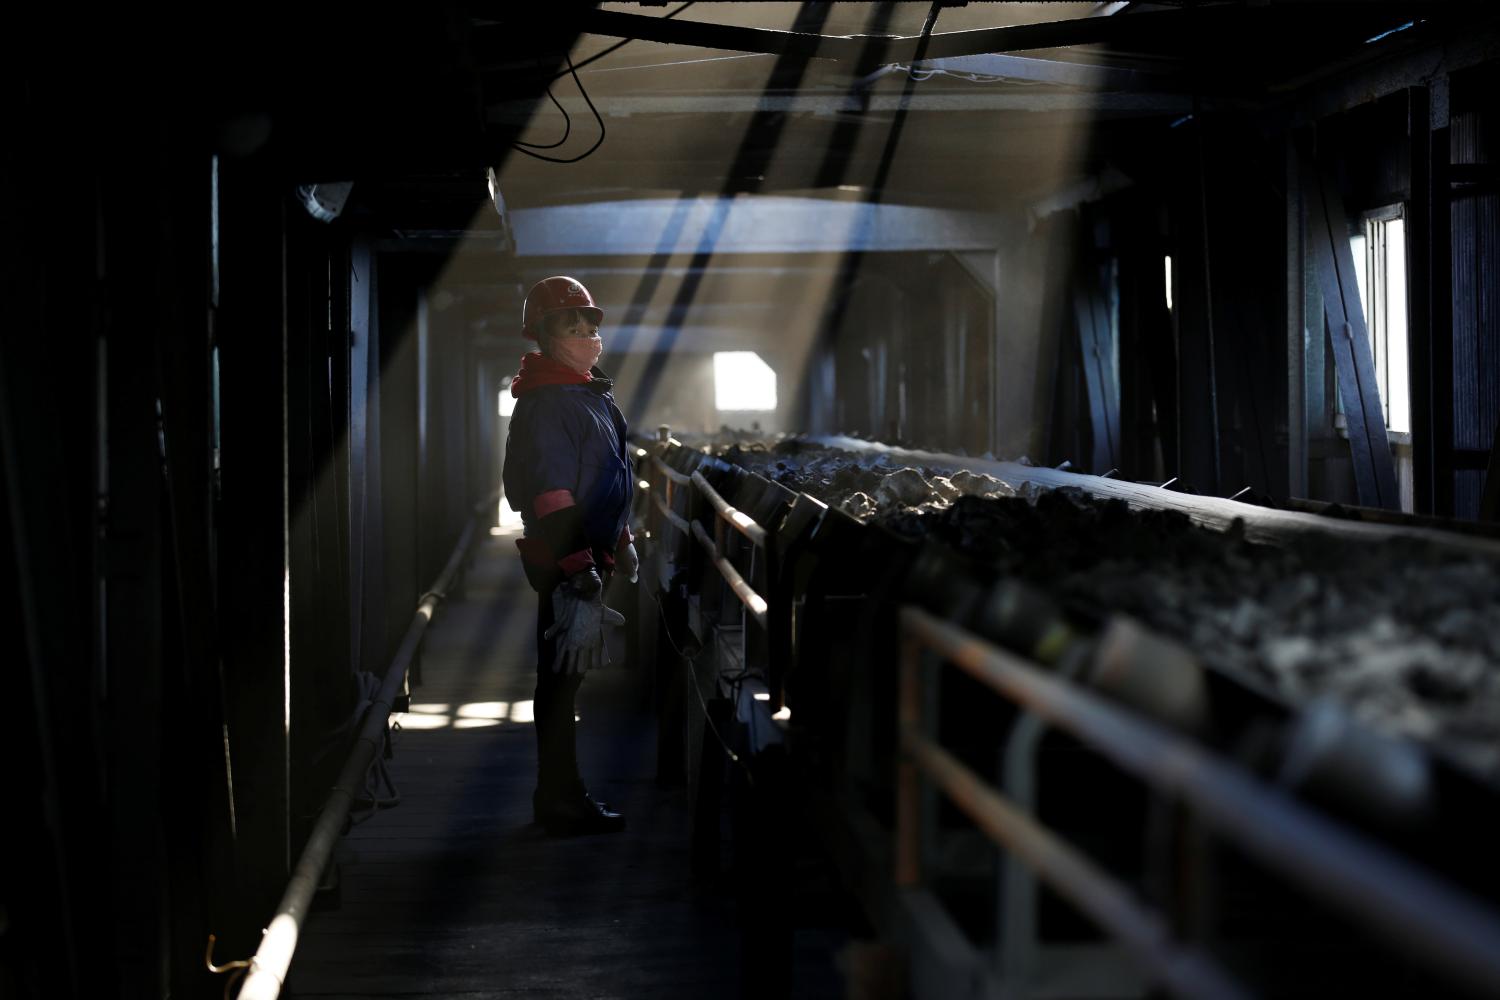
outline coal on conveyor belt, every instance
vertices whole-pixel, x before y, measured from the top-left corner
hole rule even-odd
[[[786,438],[772,445],[738,440],[726,445],[720,439],[713,448],[717,456],[799,492],[807,492],[865,522],[881,514],[910,509],[941,509],[960,497],[1017,497],[1018,489],[990,475],[959,469],[913,468],[887,454],[863,454],[815,444],[796,438]]]
[[[1480,772],[1500,778],[1500,568],[1493,559],[1398,535],[1374,543],[1310,534],[1277,546],[1251,543],[1237,529],[1222,533],[1195,525],[1178,511],[1132,511],[1119,500],[1102,501],[1076,489],[1047,490],[963,471],[906,468],[885,455],[845,452],[789,439],[770,447],[740,442],[721,449],[722,457],[906,537],[934,536],[959,551],[1047,589],[1065,603],[1122,612],[1188,644],[1207,660],[1231,670],[1258,675],[1295,704],[1328,696],[1377,729],[1434,745]]]

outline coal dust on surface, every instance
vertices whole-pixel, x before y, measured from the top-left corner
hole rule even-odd
[[[1248,541],[1238,521],[1227,533],[1202,527],[1175,510],[1133,510],[1120,500],[1101,500],[1075,488],[1044,489],[1031,482],[1012,483],[958,468],[908,467],[883,452],[848,452],[789,437],[773,444],[737,439],[712,448],[720,457],[906,538],[933,537],[1004,574],[1041,586],[1066,605],[1124,613],[1186,643],[1208,661],[1238,673],[1257,676],[1294,704],[1330,697],[1377,730],[1433,745],[1475,770],[1500,779],[1500,567],[1493,558],[1398,535],[1375,542],[1309,533],[1275,546]]]

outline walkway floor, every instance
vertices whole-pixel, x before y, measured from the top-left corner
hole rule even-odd
[[[587,678],[579,698],[581,766],[592,792],[628,815],[628,831],[615,836],[552,840],[530,821],[536,749],[531,721],[535,599],[525,584],[510,536],[480,541],[464,596],[446,605],[429,635],[411,713],[403,716],[389,768],[402,802],[356,825],[341,847],[341,906],[312,914],[289,978],[289,995],[302,998],[411,997],[513,998],[518,997],[740,997],[741,958],[732,897],[722,889],[694,887],[689,878],[687,793],[655,786],[655,726],[645,702],[646,683],[633,672],[614,666]],[[837,997],[843,994],[827,933],[799,942],[795,996]]]

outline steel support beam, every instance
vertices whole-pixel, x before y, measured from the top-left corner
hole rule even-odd
[[[1107,306],[1096,277],[1087,265],[1079,269],[1073,294],[1074,313],[1085,381],[1092,433],[1092,473],[1102,474],[1119,465],[1119,405],[1113,365],[1114,337]]]
[[[240,891],[235,914],[239,921],[219,936],[226,954],[250,951],[291,866],[289,673],[286,589],[288,585],[285,394],[285,204],[278,187],[252,164],[241,162],[225,166],[220,182],[221,288],[218,328],[220,350],[222,491],[217,527],[221,638],[225,664],[228,740],[234,768],[235,866]]]
[[[1093,90],[1066,91],[999,88],[975,92],[931,91],[904,98],[895,93],[859,94],[808,93],[742,94],[708,93],[610,95],[590,98],[600,114],[609,119],[656,115],[709,114],[780,114],[830,116],[895,114],[903,107],[910,111],[969,113],[980,114],[1007,111],[1024,112],[1078,112],[1100,117],[1115,115],[1183,115],[1193,110],[1190,95],[1161,91],[1101,92]],[[536,105],[526,100],[507,100],[488,105],[485,118],[492,125],[520,126],[533,119]],[[570,117],[592,120],[592,112],[582,98],[562,97],[558,101]],[[1199,107],[1214,110],[1247,106],[1243,102],[1201,99]]]
[[[288,219],[286,379],[287,451],[287,484],[289,531],[289,629],[294,668],[291,675],[292,841],[295,853],[311,831],[312,819],[336,776],[347,721],[355,708],[355,688],[351,671],[347,521],[339,514],[346,507],[344,469],[334,461],[347,434],[347,409],[342,405],[350,357],[344,301],[333,302],[332,291],[343,286],[331,264],[341,256],[342,233],[293,211]]]
[[[1153,12],[1125,16],[1091,17],[934,34],[925,40],[920,36],[897,36],[886,41],[885,61],[908,62],[920,57],[932,59],[1094,44],[1128,45],[1133,42],[1160,42],[1163,36],[1216,30],[1257,12],[1237,5],[1196,10]],[[581,33],[708,48],[859,62],[863,55],[866,37],[858,35],[842,36],[729,25],[595,9],[581,17]]]
[[[1297,498],[1308,494],[1308,432],[1309,410],[1307,403],[1308,372],[1307,367],[1306,262],[1304,193],[1302,189],[1300,162],[1294,139],[1289,132],[1284,147],[1286,205],[1283,235],[1285,250],[1286,301],[1285,354],[1288,381],[1286,394],[1288,439],[1286,452],[1288,495]]]
[[[1304,162],[1304,185],[1310,213],[1310,245],[1323,295],[1325,326],[1337,369],[1337,381],[1347,425],[1359,499],[1362,505],[1399,510],[1399,495],[1367,328],[1356,280],[1348,224],[1340,191],[1326,169],[1319,171],[1310,156]]]
[[[1415,513],[1434,514],[1436,442],[1434,436],[1434,339],[1434,259],[1435,217],[1447,212],[1446,200],[1435,200],[1433,131],[1431,119],[1431,96],[1426,86],[1408,89],[1408,145],[1410,188],[1406,213],[1408,256],[1409,331],[1408,356],[1412,430]]]
[[[780,196],[735,197],[729,196],[685,199],[641,199],[521,209],[513,213],[518,256],[614,256],[628,254],[649,257],[666,252],[690,252],[715,228],[714,254],[776,253],[842,253],[852,251],[992,250],[1001,244],[1006,228],[999,214],[876,202]],[[674,237],[672,247],[662,245],[667,235]]]

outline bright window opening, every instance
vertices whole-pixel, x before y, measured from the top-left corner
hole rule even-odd
[[[1172,258],[1168,255],[1164,257],[1164,272],[1165,300],[1167,308],[1170,312],[1173,308],[1172,279]]]
[[[1411,431],[1408,353],[1405,222],[1398,210],[1378,213],[1365,220],[1364,232],[1350,237],[1362,307],[1365,317],[1387,428],[1392,432],[1407,433]]]
[[[715,405],[719,411],[771,411],[777,408],[776,372],[756,353],[748,351],[731,352],[715,352],[714,357]]]
[[[522,515],[511,508],[508,498],[502,496],[498,503],[497,524],[490,529],[492,534],[500,535],[512,533],[522,525]],[[498,395],[497,411],[501,418],[509,417],[513,414],[517,401],[510,391],[511,377],[506,377],[502,382]]]

